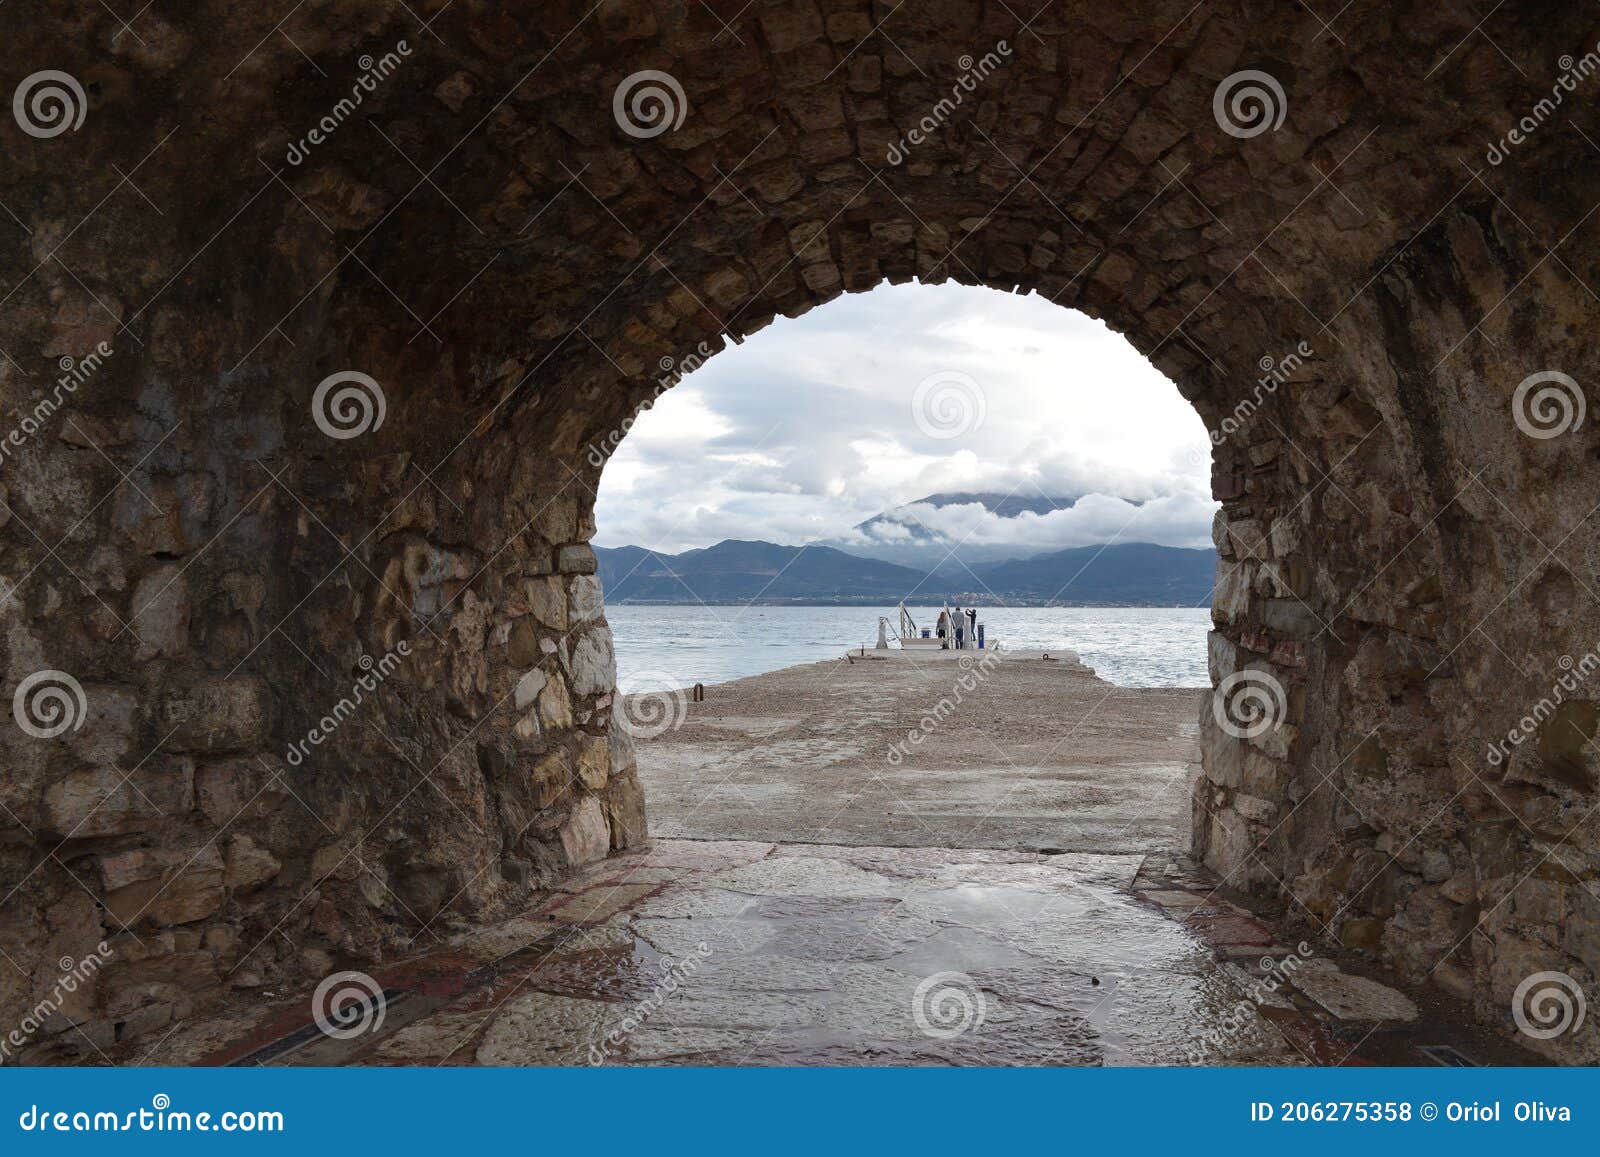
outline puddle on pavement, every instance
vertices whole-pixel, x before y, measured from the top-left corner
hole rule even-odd
[[[1224,1035],[1219,1027],[1238,1018],[1239,992],[1194,933],[1132,894],[1121,871],[1067,861],[988,863],[953,852],[941,863],[922,848],[898,862],[893,851],[834,850],[687,869],[648,887],[596,883],[547,915],[527,916],[460,937],[433,977],[422,960],[390,999],[381,1037],[336,1042],[302,1028],[281,1037],[245,1063],[713,1064],[1173,1064],[1193,1061],[1196,1040],[1217,1028],[1216,1059],[1280,1063],[1293,1055],[1278,1033],[1253,1012]]]

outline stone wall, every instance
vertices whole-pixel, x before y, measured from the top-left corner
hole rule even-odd
[[[1207,780],[1195,800],[1197,851],[1231,883],[1281,898],[1309,927],[1477,1002],[1485,1018],[1505,1024],[1512,990],[1531,971],[1560,968],[1592,988],[1600,958],[1590,692],[1495,764],[1485,754],[1596,641],[1592,425],[1540,439],[1514,422],[1514,390],[1529,374],[1593,365],[1595,152],[1561,111],[1496,166],[1484,152],[1597,37],[1587,13],[1542,3],[1478,17],[1356,0],[1326,29],[1301,5],[924,0],[898,7],[857,1],[348,4],[280,16],[229,0],[133,17],[12,0],[3,76],[66,71],[82,91],[83,123],[54,135],[1,124],[0,388],[17,425],[103,342],[109,351],[5,457],[0,651],[9,694],[41,670],[66,673],[82,691],[81,724],[52,737],[1,728],[0,1008],[28,1010],[103,940],[111,958],[31,1039],[75,1031],[98,1042],[157,1029],[218,991],[310,977],[432,943],[445,929],[503,911],[576,864],[643,839],[645,817],[627,741],[610,722],[613,658],[588,544],[598,474],[628,423],[691,358],[848,292],[915,277],[1037,293],[1109,321],[1170,375],[1214,432],[1220,571],[1211,673],[1282,703],[1264,731],[1209,706],[1201,719]],[[1228,132],[1217,94],[1245,70],[1274,78],[1285,114],[1275,129]],[[668,74],[683,93],[676,127],[632,124],[617,97],[646,70]],[[1590,1034],[1550,1042],[1557,1056],[1596,1058]]]

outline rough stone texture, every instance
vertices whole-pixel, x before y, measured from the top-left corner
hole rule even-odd
[[[1368,943],[1407,976],[1466,992],[1498,1024],[1522,975],[1561,968],[1593,992],[1600,956],[1593,706],[1531,715],[1562,671],[1597,640],[1594,421],[1553,439],[1528,438],[1512,421],[1512,391],[1531,373],[1594,365],[1596,157],[1568,101],[1494,166],[1484,152],[1549,89],[1561,58],[1596,40],[1582,5],[1405,8],[1358,0],[1334,16],[1336,36],[1300,5],[935,0],[883,11],[853,0],[737,6],[627,0],[409,6],[366,0],[281,14],[241,3],[140,10],[126,31],[107,8],[14,0],[1,53],[9,83],[50,68],[76,77],[88,106],[78,129],[36,138],[5,119],[0,190],[0,393],[16,426],[57,390],[61,359],[113,351],[5,457],[0,655],[8,695],[38,670],[67,671],[86,688],[85,726],[48,740],[4,728],[0,889],[0,1007],[27,1008],[54,982],[55,959],[108,938],[118,950],[78,1021],[92,1037],[147,1031],[208,992],[403,951],[428,929],[497,915],[566,868],[573,816],[601,807],[615,847],[643,838],[638,784],[618,753],[599,794],[578,775],[581,743],[610,729],[609,644],[588,548],[598,471],[664,370],[846,292],[915,277],[1037,292],[1110,322],[1171,376],[1211,428],[1226,554],[1216,599],[1219,660],[1281,682],[1288,719],[1250,741],[1201,720],[1208,782],[1195,798],[1196,852],[1235,885],[1286,897],[1312,933]],[[1282,127],[1247,139],[1222,132],[1211,111],[1219,80],[1244,68],[1271,72],[1287,94]],[[623,133],[611,114],[618,83],[643,68],[670,71],[687,98],[682,124],[650,138]],[[384,392],[384,421],[355,438],[331,438],[312,417],[317,384],[344,370],[370,375]],[[958,69],[1005,39],[1011,53],[895,166],[886,155],[954,89]],[[222,854],[240,834],[282,866],[260,885],[229,887]],[[178,778],[78,825],[107,773]],[[405,40],[411,52],[351,102],[360,71]],[[1543,727],[1498,763],[1484,753],[1525,715]],[[359,679],[404,641],[411,650],[348,712]],[[1592,1036],[1549,1041],[1552,1056],[1596,1060]],[[527,709],[511,699],[531,668],[548,681]],[[1260,388],[1268,358],[1284,382]]]

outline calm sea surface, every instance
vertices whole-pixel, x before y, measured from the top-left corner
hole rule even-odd
[[[841,656],[846,649],[875,643],[878,615],[898,621],[894,608],[846,607],[710,607],[692,606],[613,606],[605,610],[615,637],[620,689],[627,691],[641,687],[721,682]],[[1017,608],[980,611],[989,636],[1016,650],[1072,649],[1103,678],[1122,686],[1208,687],[1205,638],[1211,622],[1208,608]],[[911,608],[919,625],[931,625],[938,612],[927,608]]]

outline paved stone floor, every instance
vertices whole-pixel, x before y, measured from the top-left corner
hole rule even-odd
[[[602,863],[522,917],[466,934],[374,975],[382,1002],[342,1004],[308,994],[259,994],[208,1020],[183,1024],[154,1046],[138,1041],[108,1059],[156,1064],[376,1065],[933,1064],[1031,1065],[1428,1063],[1418,1044],[1447,1044],[1478,1060],[1511,1056],[1503,1046],[1419,1011],[1410,998],[1292,944],[1278,944],[1269,927],[1211,892],[1207,878],[1173,858],[1079,853],[1048,855],[980,850],[857,848],[730,841],[662,840],[646,852]]]

